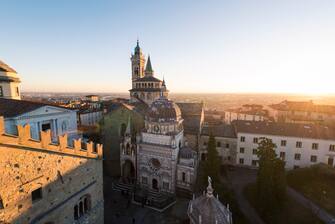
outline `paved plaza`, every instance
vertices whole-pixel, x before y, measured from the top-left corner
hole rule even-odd
[[[185,199],[177,199],[177,202],[172,206],[163,212],[158,212],[151,209],[136,205],[132,203],[130,196],[122,195],[121,192],[116,191],[112,190],[111,184],[111,180],[106,178],[105,181],[105,224],[134,224],[132,223],[141,224],[179,224],[189,223],[189,220],[187,216],[187,208],[189,200]]]

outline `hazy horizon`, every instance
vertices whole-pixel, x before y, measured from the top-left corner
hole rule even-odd
[[[34,1],[4,0],[1,5],[0,24],[4,31],[0,38],[0,59],[18,71],[21,78],[23,91],[54,92],[126,92],[131,86],[130,56],[136,44],[137,36],[145,56],[150,54],[153,68],[157,77],[161,79],[165,77],[168,89],[172,92],[189,93],[252,93],[335,94],[333,87],[335,70],[333,59],[335,58],[335,1],[326,0],[318,1],[313,0],[299,1],[286,0],[273,2],[263,0],[253,1],[240,0],[236,1],[170,1],[164,2],[144,1],[140,2],[99,0],[94,2],[84,0]]]

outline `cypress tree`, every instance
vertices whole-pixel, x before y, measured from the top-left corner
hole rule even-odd
[[[281,207],[285,199],[286,191],[286,179],[284,166],[285,166],[284,162],[280,159],[276,157],[275,150],[276,146],[271,139],[264,138],[263,137],[259,143],[258,150],[257,154],[259,159],[259,167],[257,177],[257,194],[258,204],[262,213],[265,215],[269,215],[275,210]]]
[[[214,183],[220,183],[219,177],[220,175],[220,159],[218,153],[216,149],[216,142],[215,138],[211,132],[209,139],[207,147],[207,158],[204,165],[204,169],[205,173],[204,177],[206,180],[204,181],[207,181],[207,177],[210,176],[212,179]]]

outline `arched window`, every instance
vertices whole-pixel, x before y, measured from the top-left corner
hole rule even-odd
[[[185,172],[182,172],[182,181],[185,182],[186,180],[186,176]]]
[[[80,218],[84,213],[84,210],[83,203],[81,200],[79,203],[79,214]]]
[[[89,209],[89,202],[87,197],[85,197],[84,200],[84,213],[87,213]]]
[[[78,205],[75,205],[74,208],[74,220],[78,220],[79,218],[79,210]]]
[[[74,220],[78,220],[79,219],[83,216],[88,213],[91,207],[91,198],[89,194],[87,194],[80,198],[78,202],[75,204],[74,209]]]

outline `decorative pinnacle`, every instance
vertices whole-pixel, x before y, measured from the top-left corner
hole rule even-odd
[[[212,184],[212,180],[208,175],[208,180],[207,195],[206,193],[207,197],[213,197],[213,191]]]

